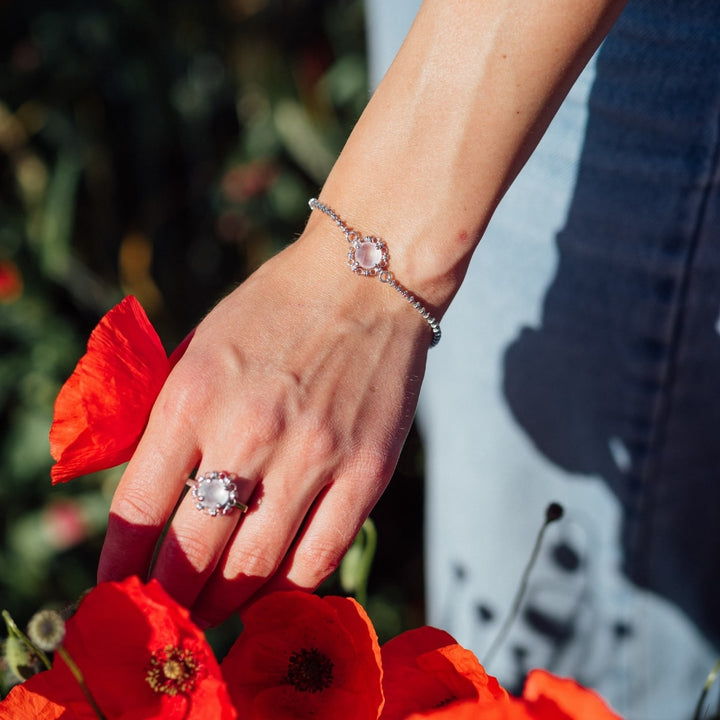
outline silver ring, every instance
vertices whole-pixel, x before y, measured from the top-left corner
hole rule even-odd
[[[195,507],[200,511],[214,517],[218,515],[228,515],[235,509],[239,509],[243,514],[249,507],[237,500],[236,475],[225,471],[209,471],[193,479],[188,480],[186,485],[191,488],[192,495],[196,502]]]

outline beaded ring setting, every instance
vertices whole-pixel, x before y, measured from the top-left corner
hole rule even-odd
[[[395,290],[420,314],[430,327],[433,335],[431,341],[430,347],[436,346],[441,338],[441,331],[439,321],[400,283],[395,279],[388,266],[389,262],[389,253],[386,243],[377,236],[363,236],[355,230],[349,227],[335,211],[327,205],[315,198],[311,198],[308,202],[311,209],[317,210],[327,215],[343,232],[350,248],[347,256],[349,268],[358,275],[369,277],[378,277],[380,281],[388,284]]]

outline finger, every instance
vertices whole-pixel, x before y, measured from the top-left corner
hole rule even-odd
[[[146,579],[157,543],[181,495],[184,478],[188,477],[197,462],[199,453],[191,436],[180,427],[171,432],[162,412],[154,412],[145,433],[118,486],[111,505],[107,531],[98,567],[98,582],[120,580],[133,574]]]
[[[265,479],[251,499],[250,508],[225,551],[216,571],[210,578],[192,609],[197,622],[207,625],[215,625],[224,620],[237,609],[275,574],[299,530],[318,493],[318,484],[322,487],[323,483],[310,483],[298,489],[296,475],[288,475],[283,478],[274,477]]]
[[[276,573],[253,595],[253,601],[265,594],[276,591],[299,589],[312,592],[336,570],[359,532],[375,501],[374,493],[372,502],[358,504],[348,501],[347,490],[339,483],[328,489],[312,509],[301,532]]]
[[[228,492],[236,493],[237,503],[248,504],[256,482],[245,476],[229,473],[228,480],[221,480],[225,472],[213,471],[203,461],[197,477],[201,480],[200,493],[204,500],[198,500],[190,490],[180,504],[158,552],[152,576],[160,581],[167,592],[185,607],[191,607],[205,583],[218,564],[226,547],[243,516],[242,509],[232,507],[232,499]],[[213,495],[215,500],[226,505],[214,515]]]
[[[398,452],[370,452],[356,457],[341,476],[321,494],[311,509],[301,530],[277,571],[246,601],[246,605],[271,592],[285,590],[298,590],[313,591],[338,568],[344,556],[389,482],[397,462]]]

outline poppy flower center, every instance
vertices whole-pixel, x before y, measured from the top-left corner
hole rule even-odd
[[[168,646],[163,649],[155,651],[151,656],[150,667],[146,675],[146,680],[154,692],[174,696],[180,694],[194,692],[201,669],[201,665],[192,650]]]
[[[297,691],[315,693],[329,688],[333,681],[333,662],[326,655],[315,648],[306,649],[304,648],[297,652],[293,652],[289,657],[287,680]]]

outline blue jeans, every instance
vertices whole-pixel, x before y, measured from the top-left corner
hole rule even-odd
[[[548,502],[564,504],[567,516],[549,530],[519,618],[487,669],[512,689],[520,685],[528,668],[542,666],[598,689],[616,710],[630,720],[680,720],[690,718],[707,674],[720,653],[720,334],[720,3],[713,0],[633,0],[569,95],[538,148],[498,208],[474,258],[465,282],[443,322],[443,341],[431,353],[418,415],[427,451],[427,585],[429,622],[448,630],[483,659],[509,608]],[[399,1],[368,0],[373,68],[382,66],[383,45],[372,43],[373,28]]]

